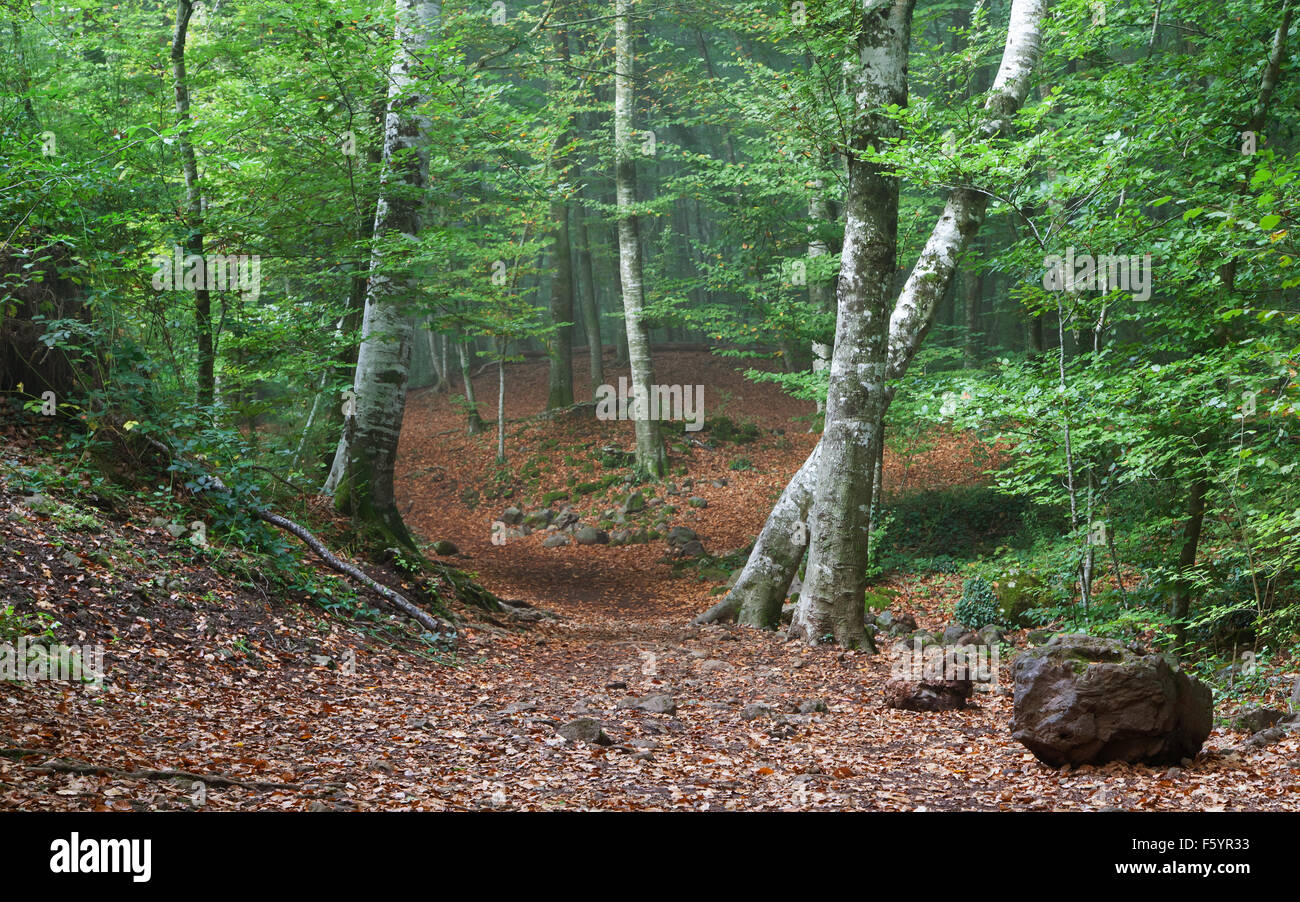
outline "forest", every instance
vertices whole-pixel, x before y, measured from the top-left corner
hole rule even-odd
[[[1300,811],[1300,188],[1300,25],[1288,0],[70,0],[0,0],[0,811],[48,811]]]

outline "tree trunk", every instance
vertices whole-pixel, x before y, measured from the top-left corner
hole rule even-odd
[[[888,325],[896,265],[899,180],[870,156],[897,133],[897,125],[879,110],[888,105],[907,105],[907,62],[914,0],[895,0],[864,12],[858,36],[859,68],[851,79],[859,124],[852,142],[844,244],[839,284],[835,342],[832,354],[822,446],[812,510],[806,575],[790,632],[813,644],[831,635],[840,646],[875,648],[864,627],[869,515],[885,400],[884,390],[888,358]]]
[[[203,200],[199,180],[196,155],[191,138],[191,120],[185,57],[188,28],[193,11],[193,0],[177,0],[177,13],[171,49],[175,108],[181,129],[178,140],[186,190],[186,253],[204,258]],[[197,341],[197,384],[196,401],[199,406],[208,407],[215,402],[215,344],[211,319],[211,300],[206,262],[200,265],[202,281],[195,291],[194,311]]]
[[[977,365],[980,316],[980,306],[982,286],[982,275],[970,267],[965,274],[963,282],[964,331],[963,364],[968,369],[973,368]]]
[[[505,447],[505,406],[506,384],[504,361],[506,346],[506,339],[499,339],[498,370],[497,426],[497,462],[502,463],[506,462]]]
[[[615,0],[616,20],[616,61],[614,119],[620,274],[627,340],[638,468],[657,479],[666,473],[666,454],[658,423],[650,418],[649,404],[654,377],[649,332],[642,313],[644,292],[638,216],[633,212],[637,199],[633,130],[634,97],[633,90],[634,61],[631,16],[635,0]]]
[[[725,598],[693,621],[700,624],[737,618],[742,624],[760,628],[775,628],[779,623],[781,609],[807,546],[808,538],[807,520],[822,447],[819,443],[783,491],[761,532],[739,578]]]
[[[471,374],[468,350],[464,341],[458,341],[457,346],[460,369],[465,388],[465,395],[468,408],[468,432],[472,435],[481,433],[484,429],[484,424],[478,409]]]
[[[574,404],[572,363],[573,329],[573,279],[568,218],[569,206],[567,202],[554,202],[549,206],[553,225],[553,245],[554,267],[549,304],[550,319],[554,330],[547,340],[549,365],[547,409],[567,408]]]
[[[874,408],[883,417],[895,389],[928,330],[938,304],[950,286],[963,252],[982,220],[988,198],[973,189],[957,188],[950,191],[944,208],[894,306],[888,322],[887,361],[880,381],[872,369],[880,365],[863,350],[873,348],[875,324],[860,324],[846,330],[863,338],[863,347],[839,349],[838,342],[847,327],[838,323],[835,357],[849,364],[863,356],[863,373],[832,369],[832,394],[851,392],[854,380],[867,380],[865,397],[830,399],[858,418],[863,435],[845,429],[838,438],[840,459],[856,460],[861,445],[882,441],[881,419],[868,421]],[[808,567],[814,591],[822,595],[812,602],[807,582],[801,595],[801,610],[807,601],[809,610],[791,630],[814,642],[828,633],[851,644],[863,644],[863,594],[852,590],[852,581],[861,577],[844,571],[832,553],[844,543],[825,529],[837,522],[853,525],[855,518],[867,518],[867,511],[831,511],[827,511],[820,528],[814,513],[812,547],[824,543],[817,569]],[[991,138],[1009,129],[1013,115],[1023,101],[1038,60],[1044,0],[1013,0],[1006,43],[999,71],[985,103],[980,134]],[[872,484],[874,467],[838,472],[827,466],[826,435],[817,471],[819,501],[828,508],[837,501],[843,505],[864,495],[869,502],[873,492],[844,485],[851,478]],[[841,277],[841,314],[849,291],[864,293],[863,271],[853,271],[849,286],[844,284],[843,267],[871,261],[861,207],[865,190],[854,199],[859,205],[847,225]],[[786,567],[792,577],[799,560],[782,564],[760,537],[745,568],[764,558]],[[755,587],[743,589],[739,581],[731,594],[742,609]],[[891,10],[876,10],[866,15],[888,19]],[[786,576],[769,572],[766,583],[778,582]],[[882,396],[878,401],[871,398],[871,381]],[[862,462],[875,464],[870,454],[861,456]],[[847,551],[860,557],[866,553],[850,547]],[[756,581],[758,592],[765,583]]]
[[[1184,525],[1183,543],[1178,562],[1179,575],[1176,584],[1171,613],[1175,621],[1175,646],[1180,649],[1186,638],[1186,623],[1189,615],[1192,589],[1192,571],[1195,566],[1199,542],[1204,521],[1205,503],[1209,488],[1208,480],[1201,476],[1192,483],[1188,503],[1188,517]]]
[[[811,260],[829,253],[829,248],[823,237],[818,232],[819,225],[831,221],[830,204],[822,180],[817,179],[809,204],[809,216],[812,221],[810,227],[811,237],[806,251]],[[835,289],[834,280],[809,277],[809,301],[820,310],[834,310],[835,300]],[[832,347],[820,341],[815,341],[811,343],[812,371],[819,372],[826,370],[830,364]],[[825,410],[824,399],[818,398],[817,409],[820,414]]]
[[[579,301],[590,354],[590,384],[594,395],[599,386],[605,383],[600,317],[594,278],[594,270],[585,210],[580,204],[576,211],[578,249],[577,253],[579,284]]]
[[[569,204],[564,186],[567,181],[571,163],[566,149],[572,137],[567,120],[557,139],[554,171],[557,183],[552,189],[553,199],[550,205],[550,215],[553,226],[553,249],[554,265],[549,308],[551,323],[555,331],[548,338],[549,373],[547,409],[568,408],[574,404],[572,362],[574,291],[569,219]],[[561,62],[561,72],[569,58],[567,30],[557,26],[553,33],[553,47]],[[563,90],[562,84],[552,83],[552,90],[558,93]]]
[[[397,54],[389,71],[389,90],[369,284],[362,321],[361,340],[354,380],[355,408],[346,449],[344,474],[335,497],[337,506],[361,522],[378,529],[383,539],[416,550],[396,506],[394,479],[395,460],[405,404],[414,322],[404,306],[411,286],[405,278],[399,281],[384,273],[383,242],[394,234],[419,235],[422,197],[427,188],[426,121],[419,111],[422,103],[414,72],[440,19],[440,5],[432,0],[395,0]]]

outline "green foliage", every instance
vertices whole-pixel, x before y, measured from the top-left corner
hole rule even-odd
[[[954,606],[954,618],[972,629],[977,630],[987,625],[1000,623],[996,596],[992,585],[981,577],[974,577],[964,581],[962,597]]]
[[[760,434],[757,424],[751,421],[737,423],[725,415],[705,419],[704,428],[712,439],[722,443],[747,444],[757,440]]]
[[[11,603],[0,608],[0,643],[16,643],[21,637],[48,639],[54,639],[53,628],[59,624],[50,616],[42,612],[18,612]]]

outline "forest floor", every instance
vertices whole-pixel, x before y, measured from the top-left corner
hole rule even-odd
[[[532,511],[543,493],[594,481],[603,473],[587,451],[631,445],[631,425],[575,417],[537,418],[546,396],[545,363],[525,362],[508,369],[509,476],[494,463],[495,435],[466,436],[463,416],[444,394],[413,392],[402,437],[399,494],[408,523],[426,540],[452,540],[460,552],[450,557],[503,599],[525,602],[555,616],[528,624],[492,617],[468,622],[454,655],[423,654],[311,608],[249,594],[207,567],[187,567],[161,592],[138,591],[174,556],[171,536],[137,519],[74,535],[58,534],[0,477],[0,527],[8,557],[0,571],[0,603],[34,604],[61,619],[63,642],[109,638],[110,679],[100,691],[60,684],[0,682],[0,808],[43,809],[465,809],[1300,810],[1300,733],[1261,749],[1242,748],[1245,734],[1217,725],[1200,756],[1181,767],[1109,766],[1060,772],[1046,768],[1010,737],[1009,670],[966,711],[919,713],[886,709],[880,697],[890,658],[785,642],[779,635],[727,625],[696,627],[689,620],[717,600],[716,582],[672,559],[663,539],[643,544],[542,546],[545,531],[493,544],[493,525],[508,504]],[[776,494],[816,441],[806,430],[808,409],[769,386],[748,383],[725,361],[695,352],[667,352],[656,357],[657,381],[706,385],[706,410],[759,425],[754,442],[680,445],[672,466],[685,466],[704,508],[641,485],[678,509],[668,525],[689,525],[712,555],[744,547],[757,533]],[[988,463],[963,436],[944,435],[916,454],[886,459],[886,485],[893,489],[980,481]],[[896,612],[911,612],[923,627],[941,630],[961,589],[959,575],[889,576]],[[613,484],[569,501],[592,524],[626,487]],[[558,729],[583,716],[599,720],[608,744],[566,741]],[[242,785],[210,785],[197,795],[194,776],[216,774]],[[479,398],[495,399],[495,372],[475,379]],[[753,468],[732,469],[739,456]]]

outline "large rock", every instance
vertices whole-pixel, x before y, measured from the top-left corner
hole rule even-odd
[[[1118,641],[1076,634],[1061,634],[1043,646],[1026,651],[1013,664],[1014,692],[1013,736],[1044,762],[1053,766],[1103,763],[1117,760],[1132,763],[1170,764],[1195,755],[1212,729],[1212,690],[1169,663],[1164,657]]]

